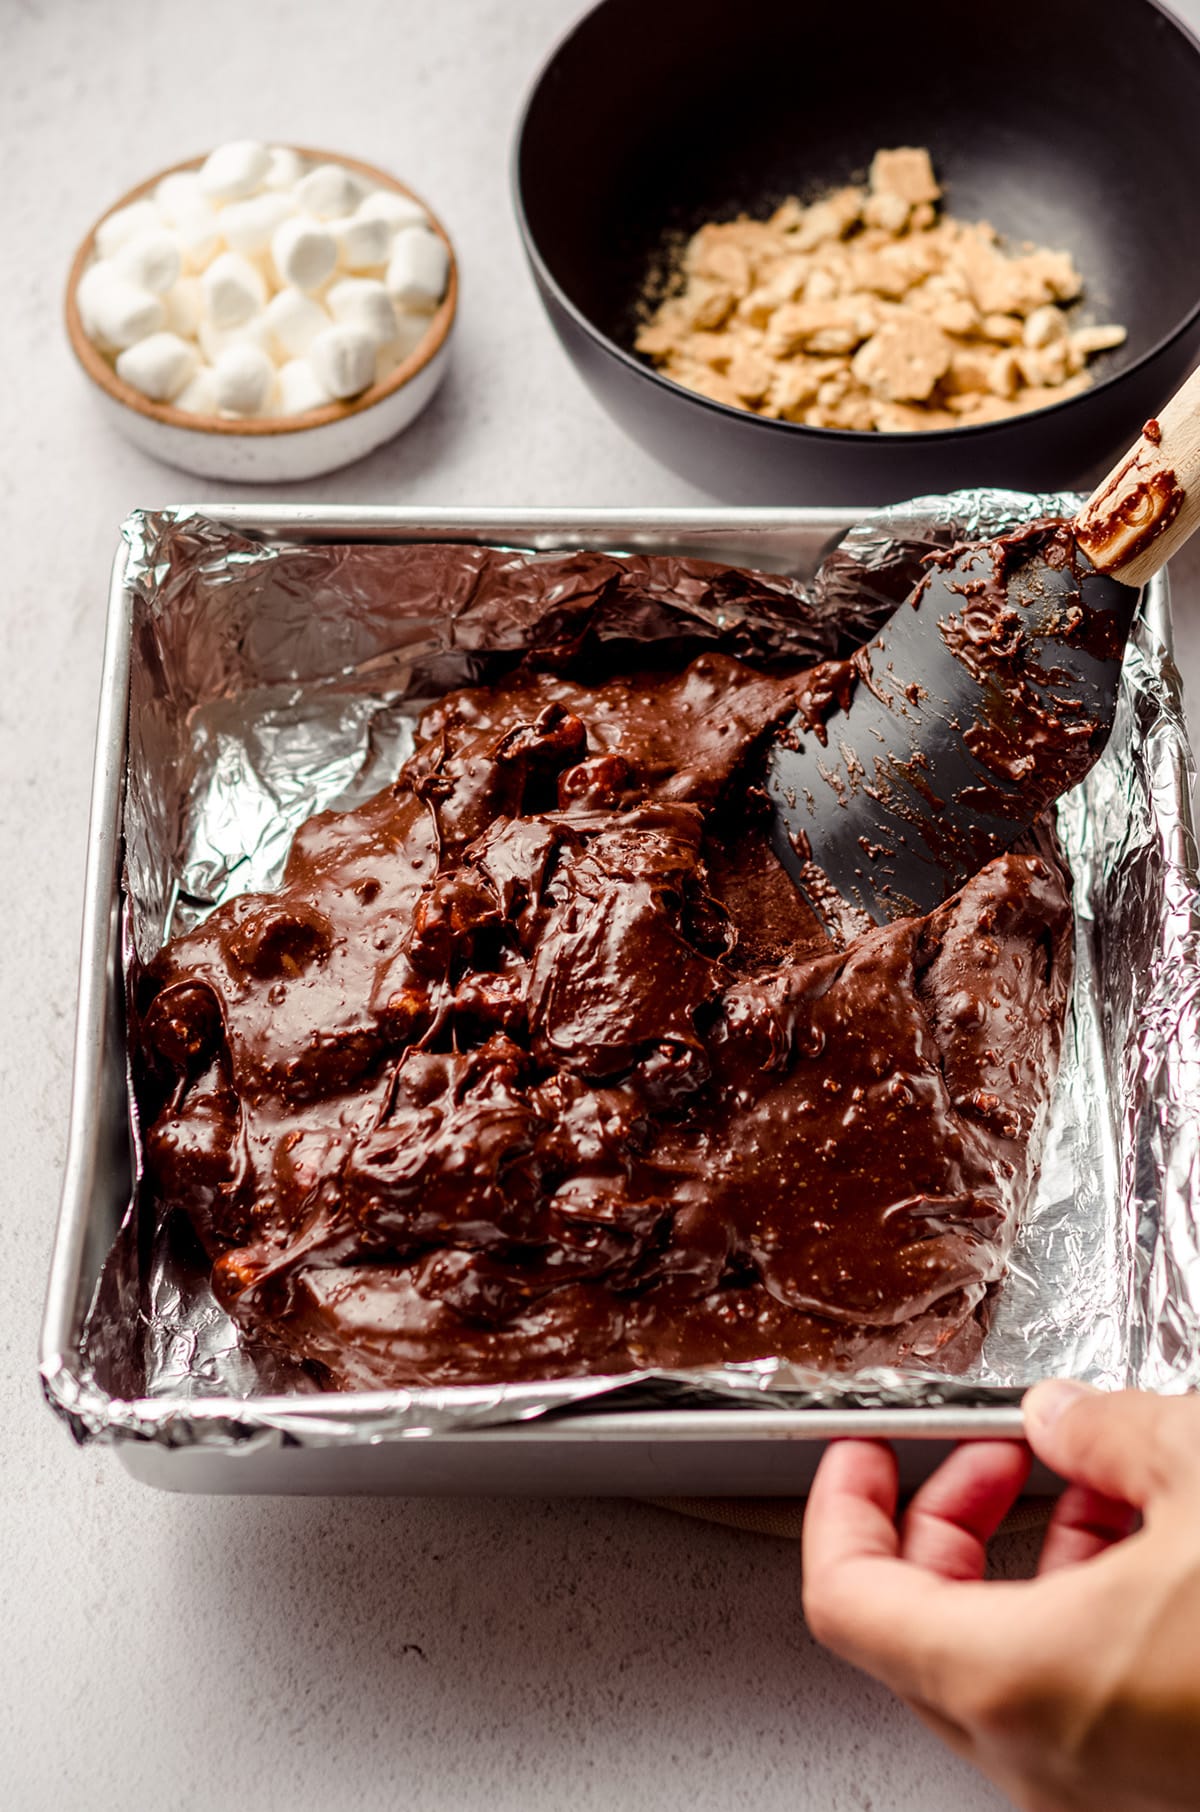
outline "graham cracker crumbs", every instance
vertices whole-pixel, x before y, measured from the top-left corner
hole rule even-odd
[[[1082,295],[1082,280],[1068,252],[1029,246],[1010,253],[987,222],[965,223],[938,211],[941,193],[927,149],[900,146],[875,153],[867,187],[846,186],[807,206],[788,199],[766,220],[739,219],[702,226],[683,249],[678,290],[659,305],[637,333],[636,346],[668,376],[699,394],[761,415],[831,428],[909,432],[1000,420],[1064,399],[1088,387],[1087,359],[1122,344],[1126,329],[1117,325],[1072,326],[1068,310]]]

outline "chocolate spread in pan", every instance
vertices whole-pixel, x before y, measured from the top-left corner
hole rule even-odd
[[[160,952],[138,990],[148,1177],[159,1211],[184,1210],[212,1260],[215,1290],[237,1320],[338,1388],[458,1383],[780,1357],[832,1368],[934,1353],[951,1367],[970,1357],[1030,1182],[1061,1035],[1069,969],[1070,906],[1065,876],[1048,846],[994,860],[940,910],[832,944],[772,854],[762,796],[747,783],[766,732],[795,708],[797,683],[710,651],[678,669],[623,673],[588,684],[525,666],[495,685],[449,694],[425,713],[414,754],[395,782],[355,812],[316,816],[298,832],[279,892],[233,900]]]

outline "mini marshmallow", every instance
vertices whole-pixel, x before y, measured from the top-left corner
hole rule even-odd
[[[271,239],[271,254],[281,282],[307,292],[315,290],[330,276],[336,265],[338,253],[337,244],[331,232],[316,222],[303,216],[284,221],[276,230]]]
[[[173,398],[173,406],[188,413],[215,414],[218,409],[214,376],[211,366],[201,364],[188,384]]]
[[[296,204],[292,196],[278,193],[264,193],[245,200],[235,202],[222,209],[218,218],[221,232],[229,249],[247,257],[268,252],[273,234],[279,225],[296,212]]]
[[[325,300],[330,313],[336,322],[356,327],[367,333],[377,347],[388,344],[396,338],[397,328],[396,310],[384,285],[375,279],[348,278],[335,283],[329,290]]]
[[[226,252],[217,257],[201,276],[202,292],[210,321],[215,328],[232,328],[247,320],[262,308],[266,300],[266,285],[260,272],[244,257],[234,252]]]
[[[413,199],[392,190],[376,189],[368,194],[358,206],[356,216],[361,219],[383,220],[393,234],[405,227],[428,225],[428,216],[423,207]]]
[[[199,172],[199,185],[205,196],[216,201],[229,201],[250,196],[259,189],[271,164],[270,154],[265,146],[255,141],[231,141],[215,149],[206,159]]]
[[[229,346],[221,353],[213,368],[215,398],[218,409],[229,413],[249,415],[261,412],[271,396],[275,378],[274,367],[265,353],[251,343]]]
[[[181,272],[181,254],[177,240],[164,228],[160,227],[139,232],[125,242],[114,255],[113,264],[117,273],[129,281],[157,294],[165,294],[177,281]]]
[[[331,221],[328,226],[338,245],[339,262],[343,268],[353,271],[360,271],[385,265],[390,255],[392,236],[392,230],[387,222],[381,219],[355,215],[344,219]]]
[[[270,162],[263,180],[263,187],[268,190],[284,191],[293,189],[304,175],[304,164],[299,154],[293,148],[274,146],[269,151]]]
[[[318,378],[308,360],[303,358],[295,358],[284,364],[278,374],[279,409],[282,415],[294,415],[325,406],[334,399]]]
[[[208,205],[201,188],[198,173],[192,170],[183,170],[170,173],[161,179],[154,191],[154,200],[163,221],[168,225],[174,225],[179,218],[198,205],[204,206]]]
[[[204,313],[204,301],[199,279],[193,276],[183,276],[164,294],[168,329],[186,339],[195,339]]]
[[[282,350],[294,360],[303,358],[316,335],[332,324],[330,316],[318,302],[298,289],[289,287],[279,291],[269,300],[264,311],[264,319]]]
[[[108,265],[106,275],[94,279],[86,294],[87,314],[92,324],[91,336],[111,348],[120,351],[166,326],[166,308],[160,297],[121,277]]]
[[[372,383],[375,370],[375,342],[360,327],[339,324],[325,330],[314,339],[309,351],[309,360],[318,380],[336,397],[343,399],[354,396]]]
[[[298,204],[302,210],[320,219],[329,220],[346,216],[355,210],[363,194],[362,186],[352,173],[339,165],[327,163],[314,168],[297,183],[294,191]]]
[[[203,271],[220,252],[222,245],[217,212],[201,198],[180,211],[171,229],[179,246],[184,269],[194,273]]]
[[[184,388],[196,371],[199,362],[196,349],[173,332],[165,331],[151,334],[120,353],[116,361],[116,374],[152,401],[168,402]]]
[[[215,327],[210,319],[202,319],[197,330],[197,337],[205,358],[215,366],[226,350],[247,345],[265,354],[274,366],[278,361],[279,348],[263,310],[233,328],[223,329]]]
[[[108,216],[96,229],[95,240],[96,252],[101,259],[111,258],[120,247],[139,233],[160,227],[162,223],[155,204],[146,198],[126,205]]]
[[[84,331],[91,340],[101,337],[96,317],[96,305],[101,291],[105,285],[113,280],[115,273],[111,260],[96,260],[85,268],[80,277],[76,289],[76,301]]]
[[[404,308],[430,310],[440,301],[445,291],[449,272],[449,255],[443,241],[427,227],[410,227],[397,232],[385,280],[386,286],[393,299]]]

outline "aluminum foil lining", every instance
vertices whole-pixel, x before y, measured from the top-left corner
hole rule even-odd
[[[988,1405],[1010,1402],[1038,1376],[1073,1375],[1105,1387],[1136,1385],[1179,1391],[1200,1383],[1200,905],[1189,806],[1191,767],[1177,676],[1162,624],[1141,615],[1133,628],[1112,742],[1091,776],[1059,805],[1059,831],[1075,878],[1076,964],[1072,1002],[1036,1195],[1020,1229],[979,1360],[955,1377],[917,1368],[832,1378],[772,1360],[680,1374],[651,1372],[530,1384],[353,1394],[324,1393],[252,1347],[215,1302],[193,1247],[180,1227],[142,1225],[136,1191],[96,1289],[78,1374],[50,1381],[51,1394],[81,1437],[135,1436],[169,1443],[361,1442],[529,1419],[562,1407]],[[407,753],[422,702],[477,677],[495,647],[520,650],[530,623],[480,621],[470,595],[409,597],[396,612],[394,547],[261,544],[192,512],[136,514],[127,525],[133,644],[123,900],[126,961],[142,959],[226,898],[276,883],[294,830],[314,811],[357,804],[390,778]],[[805,596],[843,644],[865,639],[908,591],[915,563],[933,547],[996,534],[1041,515],[1073,513],[1075,496],[976,491],[920,500],[870,517],[848,534],[808,587],[777,577],[779,612],[740,614],[736,598],[671,606],[646,632],[768,641],[786,630],[788,597]],[[131,1095],[135,1173],[139,1143]]]

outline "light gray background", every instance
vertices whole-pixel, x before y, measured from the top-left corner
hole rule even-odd
[[[145,173],[228,137],[251,135],[339,147],[397,171],[430,196],[456,240],[466,277],[453,370],[435,405],[407,436],[351,470],[288,492],[294,499],[459,504],[669,504],[704,500],[625,441],[578,383],[543,320],[520,254],[506,187],[509,136],[525,86],[579,0],[160,0],[0,0],[0,253],[6,299],[0,341],[0,510],[9,564],[0,599],[0,1101],[8,1130],[0,1236],[7,1304],[0,1326],[0,1798],[17,1812],[166,1804],[205,1812],[417,1808],[451,1812],[637,1807],[805,1812],[993,1812],[1003,1802],[879,1690],[815,1648],[800,1618],[797,1555],[790,1544],[734,1534],[624,1502],[242,1501],[160,1497],[129,1481],[109,1452],[76,1449],[40,1402],[34,1375],[36,1332],[64,1148],[89,779],[107,571],[126,511],[221,493],[138,455],[103,426],[65,347],[58,312],[71,250],[93,217]],[[1194,709],[1200,699],[1200,562],[1176,573],[1176,625]],[[1200,0],[1180,6],[1200,26]]]

